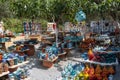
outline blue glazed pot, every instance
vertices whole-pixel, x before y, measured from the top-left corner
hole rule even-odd
[[[73,46],[71,42],[70,41],[67,45],[67,48],[72,48]]]
[[[18,57],[14,58],[14,65],[17,65],[18,63],[18,58],[16,58]]]
[[[24,55],[24,61],[28,60],[27,59],[27,55]]]
[[[19,58],[20,62],[24,62],[24,56],[19,56]]]

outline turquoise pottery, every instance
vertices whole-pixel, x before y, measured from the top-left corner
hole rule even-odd
[[[71,63],[68,63],[67,68],[70,73],[73,69],[72,66],[72,64]]]
[[[24,56],[19,56],[19,58],[20,62],[24,62]]]
[[[55,47],[56,47],[56,42],[54,42],[52,46]]]
[[[65,44],[67,43],[62,43],[61,46],[63,48],[65,48]]]
[[[7,54],[3,54],[3,58],[6,59],[8,58],[8,55]]]
[[[86,17],[85,13],[81,10],[80,11],[76,13],[75,18],[78,22],[82,21],[86,19]]]
[[[72,42],[70,42],[67,44],[67,48],[72,48],[73,46]]]
[[[27,59],[27,55],[24,55],[24,61],[28,60]]]
[[[17,80],[21,80],[21,72],[18,72],[16,75]]]
[[[63,70],[61,74],[63,78],[66,74],[67,73]]]
[[[16,56],[14,59],[14,65],[17,65],[18,63],[18,58]]]
[[[68,77],[64,77],[62,80],[69,80]]]
[[[71,74],[69,75],[74,76],[77,74],[76,70],[72,70]]]

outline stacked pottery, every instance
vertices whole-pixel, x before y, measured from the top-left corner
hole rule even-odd
[[[100,65],[97,65],[96,69],[95,70],[95,75],[97,79],[98,80],[102,80],[101,72],[102,72]]]
[[[83,69],[84,75],[84,80],[88,80],[89,76],[89,70],[90,70],[87,64],[84,70]]]
[[[90,66],[89,75],[89,80],[95,80],[95,75],[94,77],[95,70],[93,66]]]
[[[88,58],[88,53],[86,52],[85,51],[82,55],[81,53],[81,57],[85,60],[89,59]]]
[[[67,66],[67,68],[66,66],[62,72],[62,74],[63,80],[73,80],[77,78],[75,77],[80,78],[76,76],[76,75],[82,71],[84,67],[85,66],[80,65],[82,64],[78,64],[72,65],[70,62]]]
[[[103,67],[102,76],[105,80],[107,76],[108,76],[109,72],[106,68],[105,66]]]
[[[42,60],[45,58],[45,54],[41,52],[38,53],[38,57],[41,61]]]
[[[73,48],[73,46],[72,42],[68,42],[67,44],[67,48]]]

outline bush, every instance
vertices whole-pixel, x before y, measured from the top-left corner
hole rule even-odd
[[[6,31],[7,29],[12,31],[16,33],[22,33],[23,31],[22,21],[19,19],[5,18],[3,19],[4,25]]]

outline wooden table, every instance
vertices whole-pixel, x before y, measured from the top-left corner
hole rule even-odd
[[[21,63],[16,64],[18,65],[9,66],[9,69],[11,69],[24,65],[28,63],[29,63],[29,61],[25,61]]]

